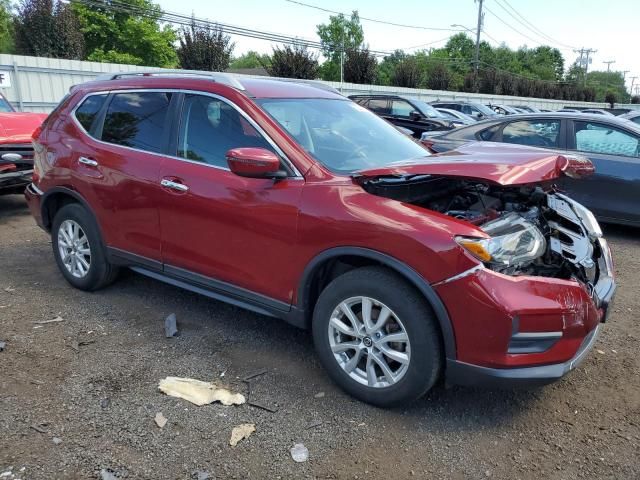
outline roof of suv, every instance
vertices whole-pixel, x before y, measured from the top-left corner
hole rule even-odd
[[[107,90],[129,88],[172,88],[208,91],[211,84],[221,84],[244,92],[252,98],[309,98],[346,99],[337,90],[320,82],[308,80],[262,78],[243,77],[221,73],[197,72],[191,72],[179,73],[175,71],[137,72],[116,74],[99,77],[94,81],[83,84],[92,89],[100,89]]]

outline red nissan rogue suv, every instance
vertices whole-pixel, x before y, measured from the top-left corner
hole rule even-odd
[[[315,85],[266,79],[241,79],[223,74],[121,74],[74,87],[34,137],[35,171],[26,195],[33,216],[52,235],[53,253],[63,277],[76,288],[92,291],[111,283],[120,267],[310,329],[320,360],[334,381],[356,398],[384,407],[419,398],[440,379],[458,385],[543,384],[558,379],[577,365],[593,345],[615,289],[610,250],[592,213],[554,188],[554,182],[560,175],[581,176],[594,170],[587,160],[521,147],[485,143],[466,146],[444,155],[430,155],[423,147],[374,114],[333,91]]]

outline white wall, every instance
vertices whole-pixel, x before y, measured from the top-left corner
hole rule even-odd
[[[47,112],[52,110],[73,85],[91,80],[100,74],[139,70],[161,70],[157,68],[129,65],[102,63],[0,54],[0,72],[9,72],[11,87],[0,90],[18,109],[24,111]],[[602,103],[579,102],[467,93],[371,85],[364,85],[345,83],[342,87],[342,92],[346,95],[361,93],[390,93],[410,95],[427,101],[438,100],[470,100],[484,103],[525,104],[552,110],[573,106],[602,108],[606,105]],[[340,82],[323,82],[336,88],[341,90]],[[640,105],[619,105],[615,106],[640,109]]]

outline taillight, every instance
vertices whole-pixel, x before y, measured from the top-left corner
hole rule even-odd
[[[575,178],[577,179],[587,177],[595,172],[595,168],[592,162],[588,158],[577,155],[568,155],[564,156],[558,156],[557,163],[559,169],[566,175],[571,178]]]

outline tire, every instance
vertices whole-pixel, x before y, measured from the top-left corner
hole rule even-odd
[[[320,360],[331,378],[344,390],[359,400],[381,407],[390,407],[409,403],[423,396],[437,382],[443,367],[443,350],[440,330],[432,310],[424,297],[400,276],[382,267],[363,267],[348,272],[336,278],[323,290],[314,309],[312,329],[314,342]],[[355,326],[343,307],[347,306],[355,318]],[[388,317],[384,325],[376,324],[380,317]],[[371,314],[363,316],[363,311],[369,311],[368,302],[371,301]],[[368,330],[362,317],[371,318]],[[393,334],[395,342],[390,342],[386,337]],[[380,360],[388,367],[383,369]],[[360,329],[356,336],[356,328]]]
[[[64,206],[56,214],[53,221],[51,230],[53,253],[57,264],[63,276],[72,286],[85,291],[94,291],[104,287],[114,281],[119,270],[107,260],[102,240],[94,218],[84,207],[77,203],[72,203]],[[72,260],[74,256],[81,257],[85,262]],[[72,251],[72,255],[63,258],[64,252]],[[76,247],[71,246],[67,241],[70,238]]]

